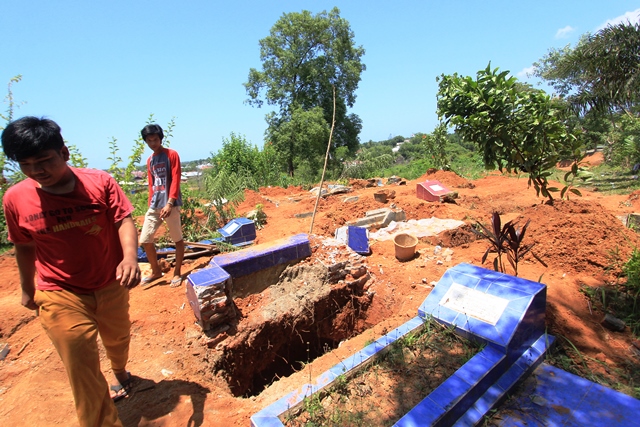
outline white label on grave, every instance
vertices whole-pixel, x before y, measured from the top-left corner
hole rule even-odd
[[[440,305],[455,311],[465,314],[495,326],[509,303],[507,299],[484,293],[480,291],[469,288],[459,284],[453,283],[440,302]]]
[[[441,191],[445,189],[439,185],[435,184],[436,185],[432,185],[428,187],[434,191]]]

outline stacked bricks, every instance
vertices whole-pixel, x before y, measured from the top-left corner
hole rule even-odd
[[[209,267],[191,274],[188,276],[187,285],[187,297],[190,305],[196,316],[199,325],[208,336],[215,336],[229,329],[229,325],[236,317],[235,310],[230,296],[231,276],[221,268],[211,262]]]
[[[356,254],[349,258],[356,258],[340,261],[333,261],[333,263],[326,259],[324,260],[318,260],[327,268],[328,276],[328,281],[331,283],[345,282],[349,287],[353,288],[362,289],[366,291],[370,285],[369,281],[371,277],[366,264],[360,259],[361,257]]]
[[[304,234],[298,234],[293,236],[264,244],[257,245],[239,251],[218,255],[210,262],[209,267],[191,274],[187,277],[187,298],[199,324],[205,333],[207,346],[212,347],[227,337],[225,333],[235,322],[236,314],[231,293],[232,278],[241,277],[264,269],[298,260],[311,256],[311,251],[308,235]]]

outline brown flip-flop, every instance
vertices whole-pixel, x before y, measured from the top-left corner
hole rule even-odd
[[[111,397],[114,402],[117,402],[125,398],[129,397],[133,387],[132,377],[130,373],[131,372],[127,372],[127,376],[128,376],[126,380],[110,386],[110,390],[114,392],[114,393]]]

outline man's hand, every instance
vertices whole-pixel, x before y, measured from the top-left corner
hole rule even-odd
[[[36,258],[36,247],[34,241],[24,244],[15,244],[15,250],[16,260],[20,276],[21,294],[21,304],[25,307],[32,310],[37,310],[38,308],[33,299],[35,292],[35,278],[36,270],[35,266]]]
[[[170,216],[171,214],[173,205],[167,204],[161,209],[160,214],[160,218],[163,219],[164,219]]]
[[[33,298],[33,294],[29,294],[28,292],[23,291],[22,294],[21,300],[21,304],[25,307],[31,310],[38,310],[38,306],[35,303]]]
[[[141,274],[137,260],[137,250],[138,246],[137,231],[132,217],[130,215],[115,224],[118,231],[119,237],[123,252],[123,259],[116,268],[116,279],[120,281],[121,286],[130,288],[139,284],[141,279]]]
[[[124,286],[130,288],[134,287],[140,283],[141,277],[141,272],[138,265],[137,260],[133,262],[127,260],[123,260],[117,267],[116,272],[116,279],[120,281],[121,286]]]

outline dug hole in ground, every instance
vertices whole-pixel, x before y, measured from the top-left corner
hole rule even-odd
[[[640,194],[604,195],[596,191],[582,190],[583,196],[548,204],[527,187],[527,179],[494,174],[471,182],[451,172],[436,171],[402,185],[384,185],[396,194],[382,203],[373,197],[380,187],[366,187],[366,181],[352,181],[350,193],[325,196],[320,200],[310,240],[313,256],[283,270],[254,280],[274,283],[262,292],[235,297],[239,321],[224,340],[211,348],[205,344],[185,295],[185,286],[170,289],[168,282],[145,289],[138,287],[131,291],[132,342],[128,369],[140,379],[133,396],[116,403],[125,426],[249,426],[251,415],[272,403],[416,315],[420,304],[447,269],[461,262],[492,268],[491,253],[483,266],[480,262],[489,242],[476,239],[470,228],[478,220],[488,225],[493,211],[500,213],[502,221],[519,220],[521,226],[531,220],[524,243],[535,243],[534,251],[547,267],[528,255],[519,265],[519,276],[548,285],[546,319],[549,334],[568,339],[578,349],[590,370],[614,382],[628,382],[628,376],[638,375],[640,361],[632,348],[634,339],[628,328],[619,333],[602,326],[604,313],[591,306],[581,289],[613,282],[621,266],[612,262],[612,253],[625,262],[639,242],[638,235],[619,219],[640,210]],[[0,256],[0,341],[9,345],[9,351],[0,365],[0,417],[6,425],[77,426],[73,402],[63,365],[35,315],[20,305],[19,279],[13,251]],[[407,220],[435,218],[463,221],[463,226],[432,236],[420,237],[413,260],[397,261],[393,239],[370,240],[371,255],[354,257],[346,248],[325,243],[337,229],[375,209],[392,206],[405,212]],[[297,218],[296,214],[312,211],[317,200],[307,191],[297,188],[272,188],[246,192],[246,199],[236,210],[240,217],[261,203],[268,223],[256,233],[258,244],[310,231],[311,217]],[[427,202],[416,197],[416,183],[435,179],[459,195],[454,203]],[[267,369],[260,365],[270,345],[287,350],[292,358]],[[329,278],[325,267],[348,260],[349,272],[342,278]],[[207,265],[211,257],[186,260],[183,273]],[[110,377],[103,353],[103,371]],[[345,197],[358,196],[356,201],[344,202]]]

